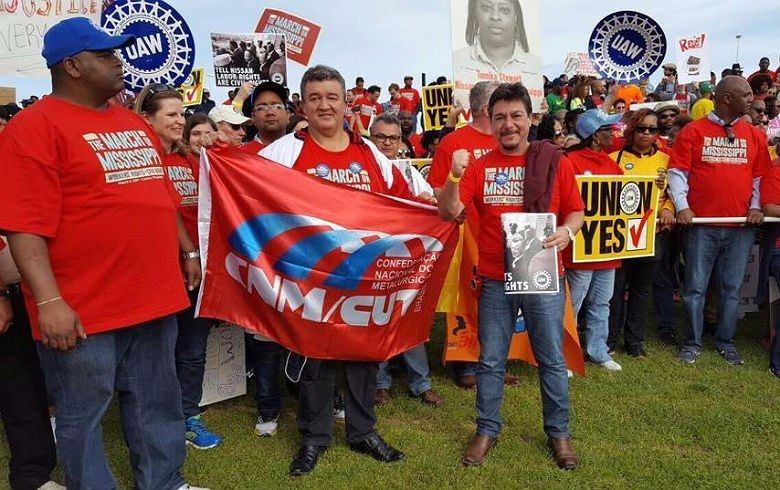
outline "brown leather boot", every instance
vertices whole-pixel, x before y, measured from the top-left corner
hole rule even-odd
[[[520,378],[509,373],[505,373],[504,378],[504,382],[505,386],[510,387],[516,387],[520,385],[521,383]]]
[[[553,458],[559,468],[566,470],[575,470],[578,464],[578,460],[573,447],[571,438],[548,438],[548,446],[552,452]]]
[[[482,464],[486,458],[489,452],[496,444],[498,438],[485,436],[479,434],[475,434],[470,441],[463,456],[461,461],[464,466],[477,466]]]
[[[439,407],[443,405],[444,401],[438,393],[434,389],[429,389],[422,393],[416,397],[421,401],[426,404],[435,407]]]
[[[461,377],[457,379],[457,383],[459,387],[467,389],[472,389],[476,387],[476,377],[473,375],[467,375]]]

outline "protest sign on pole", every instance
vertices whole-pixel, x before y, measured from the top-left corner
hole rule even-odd
[[[195,58],[195,42],[191,31],[182,15],[171,6],[161,0],[116,0],[104,10],[101,22],[104,28],[114,35],[133,35],[136,39],[134,43],[117,51],[124,67],[126,89],[138,93],[147,85],[153,83],[165,84],[175,87],[183,83],[191,73]]]
[[[439,130],[443,128],[446,122],[449,111],[453,104],[452,94],[453,84],[446,84],[444,85],[427,86],[422,88],[422,97],[423,123],[426,130]]]
[[[99,25],[103,4],[98,0],[76,0],[68,2],[41,1],[37,2],[12,0],[14,1],[0,1],[0,75],[45,76],[49,74],[44,59],[41,55],[44,36],[50,27],[66,19],[79,16],[88,18]]]
[[[16,92],[16,88],[12,87],[0,87],[0,104],[9,104],[16,103],[17,99]]]
[[[211,37],[216,85],[222,87],[237,87],[246,82],[261,83],[265,81],[270,81],[287,86],[287,64],[286,43],[283,35],[279,34],[257,33],[212,33]]]
[[[255,29],[259,33],[284,34],[289,59],[307,67],[314,50],[321,30],[320,26],[312,22],[281,10],[266,8],[261,16]]]
[[[576,178],[585,206],[584,223],[573,244],[573,262],[599,262],[627,258],[646,257],[655,255],[655,236],[659,189],[655,183],[656,175],[642,176],[593,176],[583,175]]]
[[[603,77],[622,83],[635,83],[650,76],[662,63],[668,47],[665,35],[659,24],[647,15],[633,11],[619,11],[611,14],[602,19],[593,29],[589,42],[589,55],[595,67]]]
[[[676,56],[678,71],[678,81],[681,85],[699,81],[709,81],[711,68],[709,50],[709,39],[706,33],[699,33],[699,34],[677,37],[676,48]]]
[[[534,109],[538,111],[544,96],[541,51],[541,31],[539,21],[539,0],[519,0],[515,2],[507,2],[508,9],[493,7],[498,9],[493,15],[500,17],[502,23],[512,24],[510,28],[497,28],[487,19],[491,17],[477,14],[476,2],[467,0],[451,0],[451,26],[454,86],[453,95],[465,108],[469,107],[469,91],[478,81],[521,82],[527,88],[531,96]],[[507,48],[511,48],[512,53],[508,61],[505,55]]]
[[[183,100],[183,106],[186,107],[201,105],[204,87],[205,71],[203,68],[194,68],[190,75],[177,89],[182,96]]]
[[[572,52],[567,54],[564,65],[564,73],[571,78],[576,75],[581,75],[597,77],[599,76],[598,69],[597,71],[587,53]]]

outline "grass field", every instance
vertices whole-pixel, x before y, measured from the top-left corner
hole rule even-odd
[[[212,406],[205,414],[209,427],[225,437],[222,446],[205,452],[189,448],[184,474],[191,483],[216,489],[271,489],[291,487],[305,489],[452,488],[708,488],[759,489],[777,488],[780,483],[780,381],[767,373],[767,356],[758,343],[766,331],[767,315],[755,314],[742,322],[737,346],[747,362],[741,367],[728,366],[710,349],[691,367],[675,363],[673,349],[657,343],[653,335],[647,344],[648,359],[634,360],[621,353],[615,358],[624,366],[624,372],[612,374],[589,365],[586,378],[576,378],[571,382],[572,430],[582,467],[574,472],[559,471],[546,453],[542,429],[538,379],[532,367],[513,363],[509,369],[524,380],[520,387],[508,389],[503,408],[505,426],[498,445],[482,468],[463,468],[459,463],[461,452],[474,430],[474,392],[457,388],[440,362],[443,334],[438,324],[429,350],[436,388],[445,399],[445,406],[435,410],[407,397],[403,375],[394,382],[392,403],[378,409],[379,431],[389,442],[408,454],[405,462],[386,466],[348,450],[341,425],[337,423],[334,441],[311,476],[295,479],[287,476],[289,462],[298,445],[294,399],[286,398],[279,432],[272,438],[257,438],[252,432],[256,412],[250,395]],[[132,479],[115,405],[104,422],[106,447],[121,488],[132,488]],[[0,467],[8,468],[7,445],[0,445]],[[0,489],[8,484],[3,474]]]

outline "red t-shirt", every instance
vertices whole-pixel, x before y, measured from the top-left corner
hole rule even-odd
[[[695,215],[699,217],[741,217],[746,215],[749,209],[753,190],[753,179],[762,176],[772,168],[767,146],[766,134],[741,120],[736,121],[732,128],[735,138],[733,143],[728,142],[725,128],[707,118],[702,118],[689,124],[680,131],[671,152],[669,164],[669,169],[679,169],[688,173],[689,190],[687,196],[688,204]]]
[[[363,142],[362,138],[352,135],[350,143],[345,150],[335,152],[324,149],[311,137],[305,136],[304,145],[301,153],[292,168],[316,177],[365,191],[390,195],[411,200],[415,200],[402,174],[393,165],[393,185],[389,188],[368,145]]]
[[[199,167],[198,163],[194,158],[174,152],[165,156],[163,160],[165,166],[168,179],[180,198],[178,209],[189,236],[196,248],[199,242],[197,229],[198,207],[198,189]]]
[[[768,173],[764,175],[761,182],[760,191],[761,205],[769,204],[780,205],[780,160],[778,163],[771,168]]]
[[[607,154],[603,152],[597,152],[589,148],[575,151],[566,154],[572,164],[575,175],[623,175],[624,173],[620,166]],[[572,259],[572,251],[573,247],[569,246],[563,252],[564,264],[567,269],[582,270],[596,270],[617,268],[621,266],[621,261],[619,260],[601,262],[579,263],[574,263]]]
[[[0,168],[0,229],[12,232],[35,234],[45,238],[54,275],[63,297],[79,316],[88,334],[119,329],[162,317],[182,310],[188,303],[180,271],[176,221],[176,205],[165,175],[159,141],[141,117],[119,106],[100,111],[80,107],[50,95],[15,116],[2,134]],[[25,294],[34,337],[40,339],[35,301],[50,298],[34,298],[25,285]]]
[[[256,155],[266,146],[255,137],[250,141],[241,146],[240,150],[248,154]]]
[[[416,106],[408,99],[402,96],[397,99],[391,100],[390,105],[394,114],[398,114],[402,111],[407,111],[412,113],[416,112]]]
[[[420,102],[420,94],[416,89],[412,88],[400,88],[399,92],[403,98],[411,102],[411,111],[415,112]]]
[[[473,203],[479,216],[480,230],[478,237],[479,258],[478,265],[478,273],[491,279],[504,281],[504,241],[501,225],[501,213],[523,212],[523,183],[526,160],[525,155],[517,156],[504,155],[499,148],[490,152],[467,167],[460,184],[460,199],[467,208]],[[584,209],[584,204],[580,196],[571,163],[563,156],[559,164],[551,198],[549,212],[556,214],[558,222],[561,225],[568,214]],[[559,256],[559,268],[562,263]]]
[[[429,184],[434,188],[443,188],[452,166],[452,156],[455,151],[461,149],[468,150],[472,155],[473,159],[477,160],[498,147],[498,141],[490,134],[482,133],[469,124],[447,135],[440,141],[433,159],[428,177]]]
[[[382,108],[381,104],[371,101],[367,96],[357,98],[354,105],[359,107],[359,112],[362,123],[365,130],[369,130],[372,115],[378,115],[382,113]]]
[[[367,92],[365,88],[358,88],[356,87],[351,89],[355,97],[355,98],[359,98],[365,95]]]
[[[425,150],[422,146],[421,141],[422,143],[422,135],[418,133],[414,133],[409,136],[409,140],[412,145],[414,153],[414,158],[422,158],[426,154]]]

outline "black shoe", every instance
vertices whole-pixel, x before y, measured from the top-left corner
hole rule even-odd
[[[634,346],[625,346],[626,351],[628,355],[634,358],[645,358],[647,355],[642,344]]]
[[[358,443],[350,444],[351,450],[372,456],[375,460],[386,463],[390,463],[400,461],[404,459],[405,455],[385,442],[377,433]]]
[[[780,378],[780,368],[776,369],[772,368],[769,369],[770,374],[778,378]]]
[[[318,459],[320,453],[326,449],[326,446],[320,446],[302,445],[290,465],[290,476],[301,476],[309,474],[316,466]]]
[[[663,345],[668,346],[678,347],[678,342],[674,333],[663,333],[659,335],[660,340]]]

